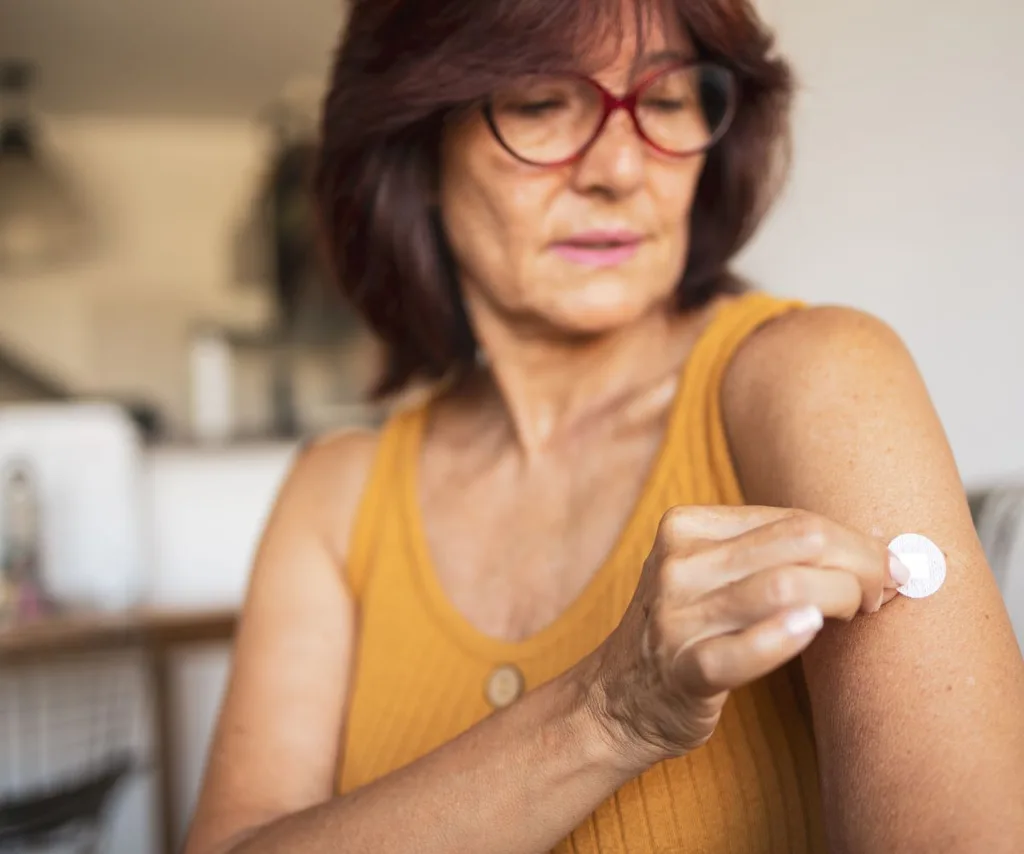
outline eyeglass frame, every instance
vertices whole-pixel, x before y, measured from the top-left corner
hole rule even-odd
[[[597,91],[602,100],[602,116],[589,139],[572,155],[557,161],[548,162],[532,161],[517,153],[501,135],[493,113],[493,98],[486,99],[482,106],[483,115],[495,139],[507,153],[522,163],[540,168],[556,168],[572,164],[582,159],[599,138],[612,115],[621,109],[627,112],[638,135],[642,141],[664,156],[680,159],[693,156],[707,151],[719,142],[729,130],[737,113],[739,96],[737,75],[728,67],[714,62],[697,60],[671,63],[649,74],[622,97],[617,96],[592,77],[579,73],[565,73],[552,76],[579,80]],[[681,153],[668,150],[654,142],[643,129],[637,111],[639,98],[655,82],[665,74],[682,69],[709,66],[725,73],[729,88],[728,104],[719,128],[704,146],[689,152]]]

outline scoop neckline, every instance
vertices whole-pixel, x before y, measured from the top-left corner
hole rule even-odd
[[[678,371],[678,380],[663,433],[639,494],[607,555],[577,595],[552,621],[522,640],[508,640],[489,635],[475,626],[452,602],[440,581],[430,547],[419,497],[419,486],[423,439],[430,412],[429,399],[409,414],[415,418],[402,449],[407,475],[403,480],[402,504],[415,561],[415,578],[423,598],[439,627],[469,653],[488,662],[522,661],[553,644],[576,626],[582,617],[600,601],[600,594],[616,576],[624,554],[633,544],[634,532],[649,515],[651,504],[659,493],[661,484],[668,475],[670,458],[678,452],[674,436],[678,436],[685,413],[683,405],[698,355],[709,343],[712,333],[735,307],[745,301],[745,296],[726,301],[713,310]]]

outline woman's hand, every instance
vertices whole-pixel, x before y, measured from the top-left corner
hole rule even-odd
[[[641,769],[663,759],[683,754],[704,744],[713,734],[729,691],[760,678],[799,655],[820,631],[824,618],[852,619],[858,612],[873,613],[897,594],[895,588],[909,579],[909,574],[882,542],[811,513],[761,507],[679,507],[664,515],[632,602],[619,626],[588,662],[597,716],[627,763]]]

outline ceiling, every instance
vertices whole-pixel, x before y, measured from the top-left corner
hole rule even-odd
[[[0,0],[0,58],[25,58],[38,64],[35,105],[47,112],[251,117],[265,109],[285,88],[300,85],[319,87],[340,29],[344,0]]]

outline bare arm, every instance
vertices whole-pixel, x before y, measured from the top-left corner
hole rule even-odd
[[[356,617],[339,568],[357,498],[362,490],[373,442],[349,435],[314,448],[300,458],[282,491],[261,543],[236,647],[232,677],[216,731],[203,791],[186,850],[187,854],[290,852],[490,852],[521,854],[549,850],[635,772],[621,770],[585,703],[587,683],[571,673],[527,695],[512,708],[495,715],[423,759],[345,797],[334,797]]]
[[[348,795],[276,821],[229,850],[234,854],[263,854],[267,852],[407,852],[419,854],[477,854],[534,854],[550,850],[632,775],[615,771],[574,682],[565,677],[532,692],[516,705],[488,719],[422,759]]]
[[[339,737],[345,707],[354,629],[354,612],[337,563],[337,541],[329,535],[330,521],[343,530],[339,540],[345,540],[359,489],[364,481],[373,445],[372,437],[344,436],[309,449],[297,459],[278,496],[258,550],[234,650],[232,672],[214,736],[204,782],[185,852],[193,854],[227,850],[230,841],[286,814],[305,809],[330,797],[337,772]]]
[[[976,537],[950,449],[915,366],[897,337],[878,321],[844,309],[817,309],[784,317],[761,330],[738,354],[726,381],[723,400],[733,451],[747,498],[752,502],[810,510],[886,540],[906,531],[927,535],[947,553],[947,584],[929,600],[911,601],[899,597],[877,615],[827,627],[803,657],[812,701],[830,846],[834,852],[925,851],[990,852],[1024,850],[1024,666],[1003,604]]]

